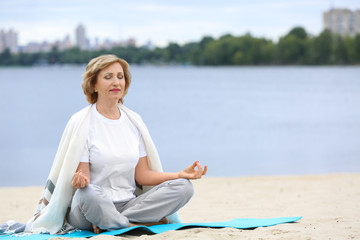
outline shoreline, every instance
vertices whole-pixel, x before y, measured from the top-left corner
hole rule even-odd
[[[243,230],[228,228],[218,229],[196,228],[177,231],[171,231],[156,235],[131,236],[125,235],[129,238],[144,239],[209,239],[213,238],[232,239],[252,239],[256,238],[273,239],[283,238],[288,239],[355,239],[360,238],[360,173],[337,173],[339,174],[261,176],[239,177],[207,177],[203,179],[192,181],[195,189],[194,198],[179,212],[182,222],[204,222],[227,221],[237,218],[267,218],[300,216],[304,217],[296,223],[279,225],[251,230]],[[0,223],[12,220],[25,223],[32,215],[40,198],[43,187],[1,187]],[[93,239],[100,240],[111,239],[107,236],[98,236]],[[59,237],[58,240],[67,238]]]

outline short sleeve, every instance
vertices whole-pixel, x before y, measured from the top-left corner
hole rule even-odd
[[[139,149],[139,156],[140,158],[143,157],[147,156],[145,145],[143,139],[143,138],[140,134]]]
[[[80,162],[89,162],[89,157],[90,159],[89,155],[89,151],[88,144],[86,143],[83,150],[82,155],[80,159]]]

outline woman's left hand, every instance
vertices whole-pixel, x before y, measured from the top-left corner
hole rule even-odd
[[[72,182],[73,187],[75,187],[77,189],[83,188],[89,185],[89,180],[84,173],[83,173],[81,169],[80,171],[76,172],[73,177]]]
[[[198,179],[202,177],[202,176],[206,174],[207,170],[207,166],[205,164],[204,169],[203,169],[199,162],[200,161],[195,161],[192,165],[184,169],[183,171],[179,172],[179,176],[180,178],[193,179]]]

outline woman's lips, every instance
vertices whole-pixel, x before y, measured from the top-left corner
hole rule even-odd
[[[116,92],[120,92],[120,89],[112,89],[109,91]]]

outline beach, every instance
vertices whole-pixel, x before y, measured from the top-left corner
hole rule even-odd
[[[250,230],[242,230],[230,228],[217,229],[201,228],[194,228],[176,231],[170,231],[156,235],[151,235],[137,232],[136,234],[120,236],[106,236],[100,235],[90,239],[97,240],[120,239],[360,239],[360,173],[340,173],[339,174],[276,176],[264,176],[221,178],[211,177],[193,181],[195,194],[192,200],[178,212],[183,222],[209,222],[226,221],[238,218],[266,218],[300,216],[304,217],[296,222],[267,227],[262,227]],[[0,189],[1,200],[0,209],[0,223],[5,222],[9,219],[25,223],[32,215],[36,207],[42,191],[43,187],[7,187]],[[58,237],[57,240],[68,239],[64,237]]]

